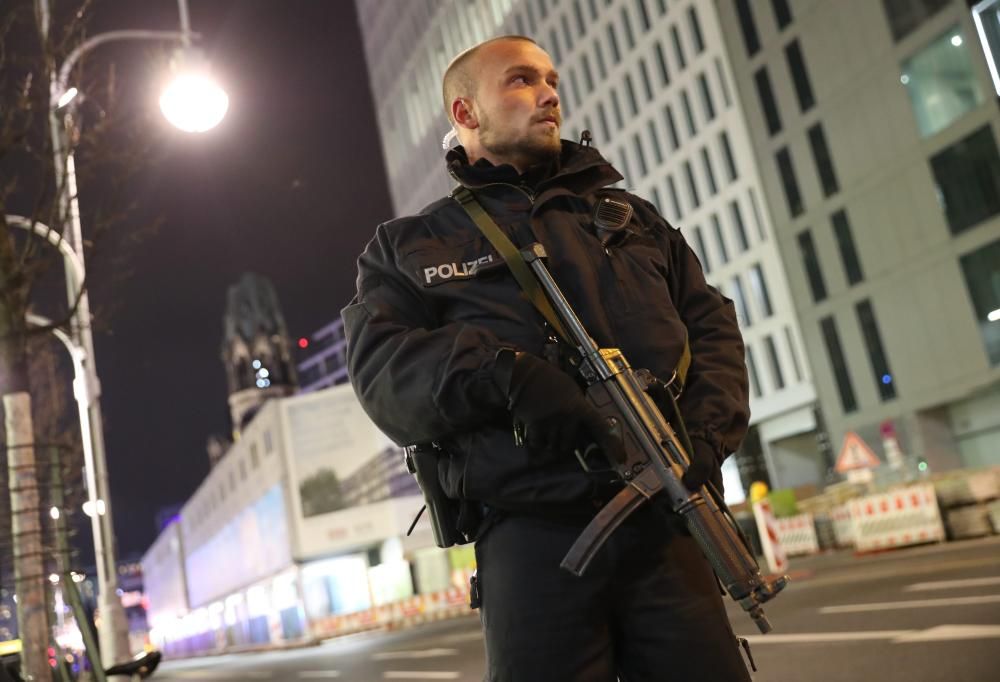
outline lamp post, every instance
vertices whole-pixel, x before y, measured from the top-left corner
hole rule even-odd
[[[81,414],[81,426],[85,452],[90,451],[87,473],[88,495],[92,508],[97,509],[99,500],[103,502],[104,513],[91,516],[99,592],[99,605],[102,615],[99,634],[103,663],[110,664],[123,661],[130,655],[126,617],[118,595],[115,539],[104,442],[102,413],[99,400],[101,389],[97,375],[88,294],[84,285],[86,274],[74,154],[77,126],[74,115],[78,92],[68,81],[79,58],[97,46],[111,41],[167,41],[180,43],[180,61],[189,64],[196,60],[190,41],[198,35],[190,30],[187,0],[178,0],[180,31],[122,30],[98,34],[83,42],[70,53],[59,67],[50,86],[49,123],[53,146],[60,216],[63,222],[60,239],[74,254],[73,267],[66,267],[67,299],[75,306],[70,325],[70,337],[80,352],[74,354],[74,365],[80,375],[74,383]],[[211,90],[210,81],[206,74],[180,74],[178,78],[201,87],[188,95],[200,98],[209,105],[209,112],[204,117],[193,117],[200,125],[181,128],[193,132],[205,131],[220,121],[228,107],[228,99],[221,89]],[[43,36],[47,36],[50,13],[48,0],[35,0]],[[161,108],[172,123],[178,124],[163,105],[161,97]],[[172,104],[178,100],[175,80]]]

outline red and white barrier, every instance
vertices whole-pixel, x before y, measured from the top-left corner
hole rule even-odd
[[[945,540],[945,532],[933,486],[929,484],[922,484],[887,493],[868,496],[853,500],[849,503],[856,549],[861,552],[939,541]]]
[[[788,561],[779,536],[776,522],[771,505],[767,498],[753,504],[753,511],[756,522],[761,543],[765,558],[772,573],[784,573],[788,567]]]
[[[775,519],[776,530],[781,545],[786,555],[790,556],[811,554],[819,552],[819,542],[816,531],[813,515],[806,513],[791,517]]]
[[[834,533],[836,543],[838,547],[853,547],[855,543],[855,537],[854,522],[851,516],[850,504],[844,504],[832,509],[829,515],[832,522]]]

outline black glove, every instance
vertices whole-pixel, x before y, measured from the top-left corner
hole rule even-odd
[[[527,353],[518,353],[512,368],[507,394],[510,411],[516,423],[522,424],[525,430],[525,440],[529,446],[559,453],[570,453],[576,448],[594,443],[607,454],[621,462],[625,457],[620,439],[611,432],[607,423],[598,411],[590,405],[580,387],[569,375],[547,361]]]
[[[688,468],[682,478],[682,483],[691,491],[697,491],[703,485],[709,482],[713,484],[720,494],[723,493],[723,489],[721,469],[721,460],[709,442],[693,436],[691,444],[694,450],[688,454],[691,460]]]

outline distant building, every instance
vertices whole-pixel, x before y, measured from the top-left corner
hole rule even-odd
[[[584,129],[592,131],[595,146],[625,175],[624,186],[651,200],[697,252],[708,280],[735,302],[746,344],[751,387],[751,428],[743,446],[725,470],[727,492],[762,477],[778,488],[826,481],[845,432],[856,431],[884,458],[883,436],[897,436],[909,464],[923,457],[936,469],[1000,463],[1000,157],[996,151],[1000,124],[988,55],[1000,45],[997,2],[976,4],[992,51],[980,49],[971,11],[964,0],[770,0],[562,0],[505,0],[396,3],[386,0],[356,0],[366,53],[395,213],[411,214],[447,193],[455,183],[444,171],[441,141],[449,126],[440,102],[440,79],[450,59],[464,49],[498,34],[527,34],[548,51],[559,71],[564,138],[577,140]]]
[[[307,356],[297,364],[301,392],[310,392],[348,382],[346,359],[346,340],[341,319],[337,318],[310,335],[302,353]]]
[[[252,273],[246,273],[228,291],[224,322],[224,337],[222,347],[222,357],[226,370],[233,438],[237,439],[243,427],[264,402],[271,398],[286,396],[296,392],[297,378],[291,352],[291,344],[275,290],[270,280]]]

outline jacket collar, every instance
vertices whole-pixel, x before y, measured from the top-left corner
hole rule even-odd
[[[508,164],[497,166],[482,158],[470,165],[466,152],[462,146],[453,147],[446,155],[447,170],[455,180],[469,189],[478,189],[494,184],[512,185],[539,194],[549,189],[558,187],[583,195],[622,180],[623,176],[594,148],[583,146],[568,140],[562,140],[562,149],[559,156],[546,166],[532,168],[520,175],[514,167]]]

